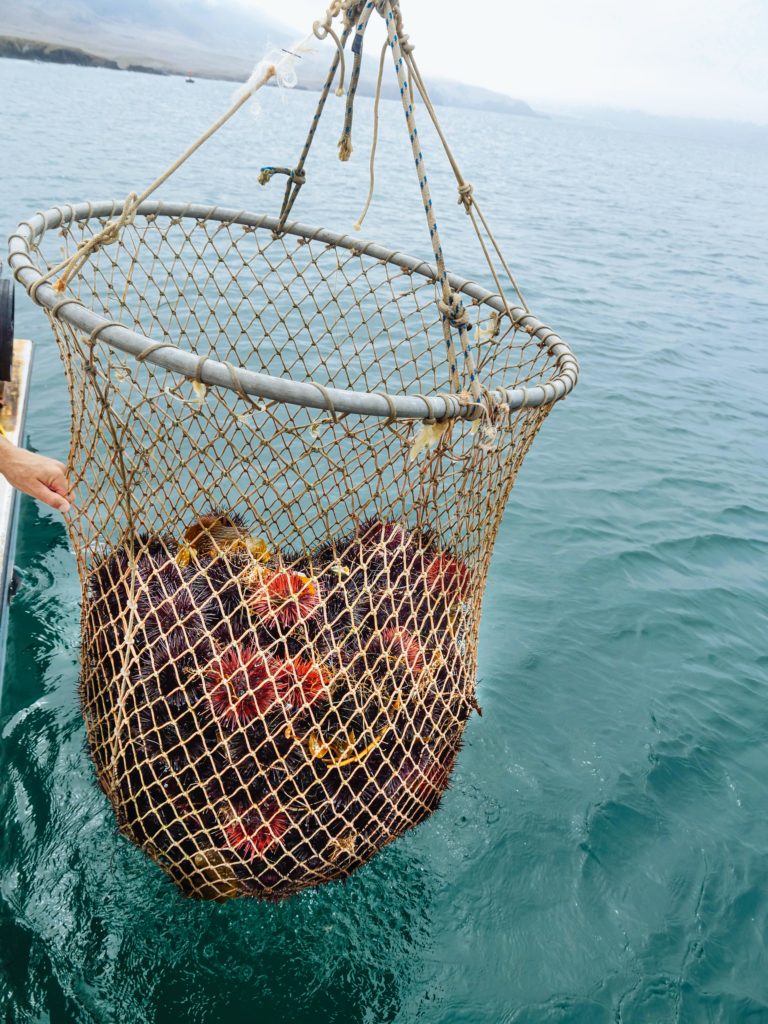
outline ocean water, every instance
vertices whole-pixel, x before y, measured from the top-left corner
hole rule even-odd
[[[61,518],[24,499],[16,558],[24,581],[12,607],[0,720],[0,1014],[8,1022],[261,1022],[365,1024],[732,1024],[768,1022],[768,371],[768,152],[757,135],[696,140],[557,119],[525,119],[446,109],[443,123],[535,311],[573,344],[583,366],[575,395],[555,409],[532,447],[504,517],[489,581],[482,629],[479,697],[485,714],[471,722],[452,788],[438,813],[348,881],[274,906],[243,902],[219,906],[184,901],[153,865],[119,836],[86,756],[78,702],[78,585]],[[0,178],[0,231],[4,237],[23,216],[61,201],[118,197],[152,179],[228,103],[229,85],[5,61],[0,61],[3,168]],[[293,163],[315,102],[312,94],[268,94],[258,120],[244,112],[163,189],[163,196],[275,212],[282,187],[256,185],[260,165]],[[304,221],[349,231],[365,199],[371,101],[359,101],[352,162],[334,160],[343,104],[333,101],[295,213]],[[384,102],[376,197],[363,234],[416,255],[429,255],[401,110]],[[21,293],[17,329],[37,342],[27,443],[39,451],[65,456],[69,413],[63,377],[46,321]],[[488,283],[444,163],[426,126],[422,138],[450,269]]]

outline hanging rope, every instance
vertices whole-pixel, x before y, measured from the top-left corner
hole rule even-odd
[[[341,37],[337,42],[337,49],[322,88],[314,116],[295,170],[298,175],[304,175],[305,164],[338,69],[342,64],[344,48],[352,30],[353,22],[348,13],[345,13],[344,26]],[[278,220],[277,234],[281,232],[293,207],[302,185],[290,179],[287,183]],[[344,8],[337,2],[329,8],[329,16],[333,10],[337,13]],[[352,10],[359,6],[358,2]]]
[[[339,159],[343,162],[348,161],[352,153],[351,131],[352,127],[354,102],[359,82],[362,65],[364,35],[374,8],[373,2],[365,3],[356,27],[352,44],[352,50],[354,57],[352,73],[350,79],[343,129],[338,143]]]
[[[476,403],[482,402],[483,392],[477,376],[470,335],[470,322],[459,297],[452,292],[448,282],[445,261],[426,172],[406,72],[406,66],[403,45],[407,50],[412,47],[406,35],[401,46],[399,8],[388,0],[384,0],[379,9],[384,15],[390,47],[392,51],[402,102],[408,128],[421,195],[438,273],[438,284],[442,293],[442,299],[439,305],[443,320],[443,329],[448,358],[450,379],[454,390],[459,394],[464,391],[459,375],[452,328],[457,331],[469,381],[469,390]]]
[[[353,64],[347,95],[344,123],[339,143],[339,158],[346,162],[352,153],[351,137],[355,99],[360,79],[365,33],[374,9],[383,16],[387,30],[387,44],[392,52],[438,274],[441,299],[438,305],[443,319],[445,344],[452,387],[457,394],[464,394],[453,335],[456,331],[473,402],[481,404],[484,400],[473,351],[470,320],[458,296],[451,291],[418,136],[414,112],[414,87],[422,99],[456,177],[460,202],[468,214],[499,293],[510,311],[488,244],[493,249],[526,311],[528,307],[468,183],[464,178],[443,131],[413,56],[413,46],[403,30],[399,0],[333,0],[323,19],[313,24],[313,36],[321,40],[330,36],[336,48],[299,160],[294,168],[263,166],[258,181],[265,186],[274,175],[286,175],[287,181],[276,232],[281,233],[300,190],[306,181],[305,165],[321,117],[338,71],[339,83],[337,94],[343,91],[345,70],[344,49],[353,32]],[[230,107],[142,192],[128,194],[119,216],[108,222],[103,229],[79,243],[74,253],[51,268],[35,286],[56,279],[54,288],[61,293],[100,247],[113,244],[134,220],[137,208],[180,168],[194,153],[241,109],[256,92],[274,79],[281,80],[281,65],[294,55],[289,52],[277,62],[262,62]],[[369,188],[364,207],[354,229],[359,230],[371,204],[375,183],[375,159],[378,135],[384,52],[382,48],[374,102],[374,126],[369,165]],[[334,31],[332,21],[343,14],[344,24],[341,37]]]
[[[459,203],[463,205],[472,222],[475,233],[481,245],[488,266],[500,295],[504,299],[504,292],[481,231],[475,218],[476,214],[498,258],[524,309],[528,311],[528,306],[495,238],[477,202],[472,185],[465,180],[443,130],[436,112],[432,104],[426,87],[413,57],[413,47],[404,56],[413,80],[423,101],[443,147],[457,181]]]
[[[384,66],[389,43],[387,39],[383,44],[380,55],[373,110],[373,131],[369,162],[369,188],[362,212],[354,226],[354,231],[360,231],[371,204],[375,188],[375,161],[378,138],[379,122],[379,112]]]

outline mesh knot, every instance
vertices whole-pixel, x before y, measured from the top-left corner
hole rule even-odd
[[[447,302],[443,299],[438,300],[438,308],[443,317],[455,326],[460,327],[470,324],[469,315],[463,305],[459,296],[456,292],[450,292]]]

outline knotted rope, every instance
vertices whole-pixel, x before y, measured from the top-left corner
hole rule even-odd
[[[343,129],[338,143],[339,159],[344,162],[348,161],[352,153],[351,135],[353,116],[354,102],[359,82],[362,65],[364,35],[375,5],[372,1],[365,4],[360,16],[352,43],[352,51],[354,58],[347,99]]]
[[[126,198],[119,216],[109,221],[101,231],[80,242],[75,252],[63,265],[64,272],[54,285],[54,290],[58,292],[64,292],[69,279],[83,267],[93,252],[102,246],[113,244],[118,241],[123,229],[134,221],[139,201],[137,194],[132,191]],[[53,272],[44,275],[43,280],[47,280]],[[41,282],[37,282],[36,289]]]
[[[259,184],[266,185],[271,179],[276,174],[286,175],[291,183],[301,186],[306,183],[306,175],[288,167],[280,167],[266,166],[261,168],[258,178]]]
[[[483,393],[478,380],[469,332],[471,323],[458,296],[452,293],[448,282],[446,266],[429,186],[414,113],[414,106],[406,74],[406,56],[401,46],[398,29],[403,25],[398,4],[388,0],[383,0],[378,9],[384,16],[389,42],[393,55],[400,93],[413,153],[426,218],[438,273],[438,284],[442,293],[442,302],[438,304],[442,315],[444,336],[448,357],[450,378],[453,389],[458,393],[463,390],[459,376],[452,327],[456,327],[469,381],[469,389],[475,402],[482,403]]]
[[[325,38],[317,32],[323,32],[329,17],[334,17],[343,10],[345,14],[344,27],[340,38],[333,34],[337,47],[319,98],[316,110],[301,153],[295,169],[296,174],[303,175],[305,164],[338,69],[341,67],[341,79],[337,94],[343,93],[343,53],[354,23],[349,11],[357,9],[360,5],[360,0],[353,4],[348,4],[343,0],[334,0],[327,12],[325,22],[316,25],[315,35],[319,38]],[[300,182],[288,178],[279,216],[277,234],[281,231],[286,222],[302,186]]]

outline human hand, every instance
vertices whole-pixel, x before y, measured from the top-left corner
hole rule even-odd
[[[64,514],[70,511],[69,486],[64,465],[56,460],[17,447],[5,439],[0,437],[0,471],[13,487],[43,502]]]

